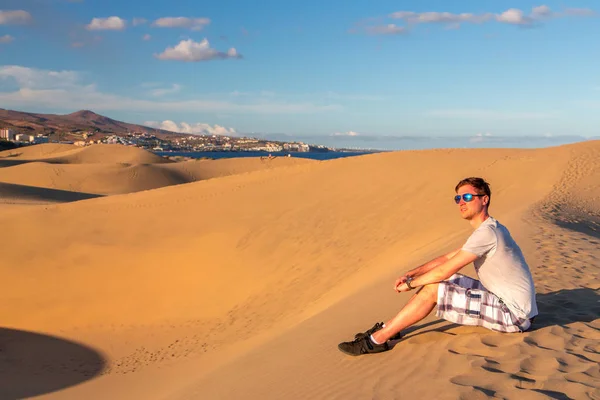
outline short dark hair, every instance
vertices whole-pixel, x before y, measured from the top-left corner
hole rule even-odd
[[[491,194],[490,185],[483,178],[475,177],[470,177],[462,180],[456,185],[455,191],[458,192],[459,188],[463,186],[468,185],[474,187],[477,192],[476,194],[483,194],[488,196],[488,204],[487,202],[488,208],[491,202]]]

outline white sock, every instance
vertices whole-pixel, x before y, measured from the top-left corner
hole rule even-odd
[[[382,326],[384,329],[386,326],[385,322]]]
[[[377,345],[381,345],[382,343],[377,342],[374,338],[373,335],[370,335],[370,339],[373,343]]]

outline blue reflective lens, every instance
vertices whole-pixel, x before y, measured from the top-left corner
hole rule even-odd
[[[460,195],[456,195],[454,198],[455,201],[457,205],[458,204],[460,203],[461,197],[465,202],[469,202],[472,201],[474,196],[483,196],[481,195],[474,195],[470,193],[465,193],[467,194],[463,194],[462,197]]]

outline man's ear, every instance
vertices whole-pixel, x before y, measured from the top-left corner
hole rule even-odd
[[[488,197],[487,195],[483,197],[483,201],[484,205],[487,205],[489,202],[489,195]]]

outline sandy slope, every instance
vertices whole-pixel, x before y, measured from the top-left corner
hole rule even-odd
[[[70,202],[99,197],[101,196],[93,194],[42,188],[35,186],[31,186],[0,182],[0,204],[6,205],[11,204],[38,204],[57,203]]]
[[[43,188],[103,195],[121,194],[153,189],[230,175],[313,162],[312,160],[296,158],[276,158],[272,160],[262,160],[258,158],[246,158],[215,160],[200,160],[175,163],[140,149],[115,145],[96,145],[84,148],[52,144],[17,149],[21,156],[7,156],[11,151],[0,153],[0,168],[4,162],[6,166],[0,169],[0,182],[32,186]]]
[[[51,163],[64,164],[79,164],[102,163],[107,164],[114,163],[133,164],[156,163],[170,163],[171,161],[139,148],[116,145],[100,144],[84,147],[80,147],[72,145],[50,143],[46,144],[31,146],[0,152],[0,160],[14,160],[43,161]]]
[[[9,394],[22,393],[27,373],[38,372],[38,393],[53,390],[40,376],[69,388],[48,395],[53,398],[468,398],[494,396],[512,398],[580,398],[600,396],[599,252],[598,189],[600,142],[540,150],[445,150],[387,153],[267,169],[149,191],[49,206],[0,209],[3,243],[11,242],[0,258],[0,309],[4,327],[52,335],[86,345],[65,355],[60,368],[52,369],[39,362],[13,379]],[[393,293],[391,284],[398,273],[462,243],[471,229],[460,219],[451,198],[458,179],[479,174],[492,182],[492,215],[507,224],[524,249],[535,276],[542,313],[534,331],[520,335],[502,335],[479,329],[452,326],[431,317],[390,353],[355,359],[337,352],[337,343],[392,315],[409,297]]]
[[[24,147],[0,152],[0,160],[15,158],[13,159],[27,160],[51,157],[59,153],[81,149],[75,145],[66,144],[48,143],[44,144]]]

